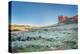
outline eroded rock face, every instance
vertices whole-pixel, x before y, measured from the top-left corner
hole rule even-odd
[[[68,23],[66,24],[74,23],[78,23],[78,15],[70,17],[66,16],[58,16],[58,19],[59,23]]]

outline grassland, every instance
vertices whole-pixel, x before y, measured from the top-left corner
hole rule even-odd
[[[78,34],[77,36],[78,31],[77,33],[78,25],[76,24],[55,24],[57,25],[52,25],[47,27],[35,28],[30,29],[32,30],[27,31],[23,31],[17,32],[19,31],[15,32],[11,32],[11,42],[12,52],[29,52],[38,51],[42,51],[57,50],[62,50],[73,49],[77,49],[78,47]]]
[[[25,25],[9,25],[10,28],[8,29],[11,30],[12,32],[15,31],[27,31],[33,28],[31,27],[33,26]]]

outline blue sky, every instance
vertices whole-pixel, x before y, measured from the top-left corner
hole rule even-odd
[[[62,15],[67,16],[73,16],[77,14],[77,5],[70,5],[56,4],[48,4],[44,3],[46,4],[40,3],[35,3],[27,2],[23,2],[13,1],[12,3],[12,7],[11,11],[12,15],[11,14],[12,18],[11,16],[12,20],[12,24],[27,24],[25,25],[29,24],[27,25],[41,26],[50,25],[54,24],[58,22],[58,16]]]

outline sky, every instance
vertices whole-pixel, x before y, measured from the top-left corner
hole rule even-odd
[[[66,16],[75,16],[77,13],[77,8],[78,10],[77,5],[71,5],[57,4],[41,3],[35,3],[29,2],[25,2],[13,1],[11,4],[11,20],[12,22],[10,23],[15,24],[23,24],[27,25],[40,26],[52,25],[58,22],[58,16],[63,16],[61,15]]]

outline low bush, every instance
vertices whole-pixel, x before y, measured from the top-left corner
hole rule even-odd
[[[54,39],[52,38],[50,38],[45,40],[49,41],[54,41]]]
[[[64,43],[68,46],[69,46],[73,49],[77,49],[78,48],[78,44],[74,41],[65,41]]]
[[[48,31],[48,29],[44,29],[44,31]]]
[[[18,29],[13,29],[15,30],[11,30],[14,31],[21,31]]]

